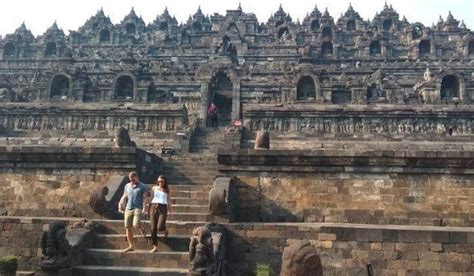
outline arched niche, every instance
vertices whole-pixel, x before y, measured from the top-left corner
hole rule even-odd
[[[451,74],[443,77],[441,82],[441,86],[440,93],[441,101],[452,100],[458,100],[460,97],[461,86],[459,78],[455,75]]]
[[[13,42],[9,42],[5,44],[3,51],[3,58],[11,58],[15,57],[15,44]]]
[[[332,42],[328,41],[326,41],[322,43],[321,50],[321,54],[324,56],[328,56],[333,55],[333,46]]]
[[[297,92],[296,99],[299,100],[312,100],[316,99],[316,86],[314,80],[311,76],[301,76],[297,84]]]
[[[278,32],[278,38],[281,38],[285,33],[288,34],[289,34],[289,30],[288,27],[283,27],[279,29]]]
[[[320,29],[320,25],[319,20],[315,19],[316,20],[312,20],[311,23],[311,31],[313,31],[314,32],[319,30]]]
[[[188,33],[188,29],[184,29],[181,33],[181,45],[188,45],[190,42],[190,37]]]
[[[122,75],[116,79],[114,89],[114,99],[117,100],[133,100],[134,96],[135,88],[135,84],[134,80],[131,76],[127,75]]]
[[[166,22],[161,22],[159,26],[159,30],[162,31],[166,31],[164,32],[168,31],[168,23]]]
[[[325,38],[332,38],[333,33],[331,27],[327,26],[323,28],[322,33],[322,37]]]
[[[196,23],[195,21],[192,25],[193,30],[197,32],[201,32],[202,30],[202,25],[201,23],[196,21]]]
[[[393,23],[391,19],[385,19],[383,22],[383,29],[386,31],[390,31],[390,30],[392,27]]]
[[[209,102],[214,102],[217,108],[220,117],[218,122],[222,125],[230,124],[232,117],[232,105],[234,93],[234,86],[231,79],[229,75],[223,71],[218,71],[211,79],[209,86]]]
[[[45,53],[45,57],[53,57],[57,55],[57,46],[55,42],[49,42],[46,44]]]
[[[72,86],[71,79],[67,76],[63,74],[58,74],[53,77],[51,82],[50,85],[50,98],[53,99],[59,99],[64,100],[68,98],[70,94],[70,91]]]
[[[88,79],[83,80],[83,102],[96,102],[100,101],[100,90],[94,87],[92,82],[89,77]]]
[[[472,40],[470,40],[468,44],[468,55],[473,56],[474,56],[474,39]]]
[[[130,35],[135,35],[136,31],[136,27],[134,23],[126,23],[125,28],[125,32]]]
[[[425,40],[421,40],[418,47],[418,52],[420,57],[426,57],[430,55],[431,51],[431,44],[430,40],[424,39]]]
[[[104,29],[100,31],[99,38],[100,43],[110,43],[111,39],[111,34],[109,30],[108,29]]]
[[[350,31],[355,31],[356,29],[356,23],[354,19],[351,19],[347,21],[346,27],[347,31],[352,32]]]
[[[380,41],[376,40],[370,43],[369,50],[369,55],[372,56],[380,55],[381,53],[381,46]]]
[[[386,97],[385,91],[384,91],[377,86],[377,84],[373,83],[367,86],[367,100],[371,101],[376,100],[382,99]]]
[[[423,35],[423,26],[420,24],[415,24],[412,28],[412,33],[411,31],[412,37],[412,39],[418,39],[422,37]]]

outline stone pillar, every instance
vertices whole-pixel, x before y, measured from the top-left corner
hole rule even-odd
[[[202,122],[203,126],[207,124],[207,108],[209,104],[209,86],[207,82],[203,82],[202,81],[200,90],[201,98],[201,107],[200,118]]]
[[[231,117],[232,121],[239,119],[240,119],[240,90],[241,86],[240,83],[240,79],[239,79],[234,82],[233,86],[232,105],[232,112]]]

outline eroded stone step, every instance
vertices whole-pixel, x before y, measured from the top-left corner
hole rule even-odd
[[[189,252],[162,252],[150,253],[149,250],[137,250],[129,252],[123,252],[122,250],[112,249],[85,249],[83,252],[83,259],[84,265],[116,266],[129,266],[140,267],[163,268],[177,268],[186,269],[189,265]]]
[[[177,213],[204,213],[208,212],[209,207],[207,206],[209,205],[174,205],[173,207],[173,211]]]
[[[192,232],[195,227],[204,225],[207,222],[203,221],[180,221],[170,218],[167,222],[167,228],[169,232],[169,235],[186,235],[191,236]],[[97,219],[92,221],[101,225],[96,231],[96,233],[101,234],[125,234],[124,224],[123,220],[111,220]],[[142,222],[147,228],[149,231],[149,220],[143,220]]]
[[[189,246],[190,236],[186,235],[170,235],[165,238],[161,232],[158,236],[158,242],[157,246],[159,252],[163,252],[180,251],[184,252],[188,250]],[[128,245],[127,239],[125,234],[100,234],[95,236],[95,240],[93,248],[110,249],[125,249]],[[142,235],[135,235],[135,248],[139,250],[149,250],[152,248],[152,244],[151,235],[149,234],[145,237]],[[150,233],[149,229],[146,230]]]
[[[208,198],[193,199],[187,198],[172,197],[171,199],[171,203],[173,204],[186,205],[184,204],[195,205],[207,205],[208,203]]]
[[[180,276],[187,275],[189,269],[165,268],[137,267],[131,266],[103,266],[83,265],[81,266],[74,267],[73,272],[73,276]]]

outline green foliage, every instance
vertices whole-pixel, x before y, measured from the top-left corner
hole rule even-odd
[[[269,264],[263,263],[258,263],[256,269],[256,276],[270,276],[272,274],[272,270]]]
[[[16,257],[12,256],[7,256],[0,258],[0,275],[10,276],[11,275],[15,275],[18,267],[18,260]]]

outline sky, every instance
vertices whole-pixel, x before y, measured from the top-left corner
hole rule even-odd
[[[374,18],[375,13],[383,9],[385,0],[14,0],[2,2],[2,15],[0,19],[0,35],[11,33],[24,22],[35,36],[44,33],[56,20],[59,27],[63,29],[66,33],[70,30],[77,30],[87,19],[93,15],[102,7],[113,23],[119,23],[130,11],[133,6],[136,13],[149,23],[167,7],[171,15],[176,17],[179,22],[185,22],[190,14],[194,14],[200,4],[203,14],[219,13],[224,15],[226,10],[237,8],[240,1],[244,12],[250,12],[256,14],[260,22],[266,22],[272,13],[276,12],[281,3],[286,12],[290,14],[295,22],[298,17],[301,21],[307,13],[311,12],[316,3],[321,13],[327,7],[331,15],[337,20],[341,13],[346,11],[350,1],[354,8],[365,20]],[[400,19],[405,15],[409,22],[420,22],[431,27],[432,22],[437,22],[440,15],[445,19],[450,10],[456,19],[463,20],[469,29],[474,30],[474,0],[387,0],[400,15]]]

